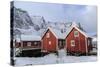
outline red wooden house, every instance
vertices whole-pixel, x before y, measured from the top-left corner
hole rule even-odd
[[[64,38],[65,38],[62,32],[61,34],[61,31],[50,27],[49,27],[48,28],[44,33],[41,39],[42,39],[41,42],[41,46],[42,52],[54,52],[58,51],[58,49],[64,48],[65,42]]]
[[[86,33],[79,29],[76,25],[72,25],[67,32],[66,39],[65,37],[66,43],[66,45],[65,45],[67,52],[74,53],[80,54],[78,53],[84,54],[88,53],[90,51],[90,47],[92,43],[90,42],[92,42],[92,38],[89,37]]]
[[[15,48],[16,47],[17,48],[21,48],[23,50],[30,50],[37,49],[41,49],[41,37],[36,35],[21,35],[20,40],[21,41],[17,40],[19,41],[16,40]]]
[[[74,22],[70,27],[66,28],[66,32],[64,33],[61,32],[61,30],[55,28],[49,27],[46,30],[43,34],[43,36],[41,37],[38,35],[33,34],[31,35],[21,35],[20,43],[19,41],[17,42],[16,43],[16,48],[21,48],[23,50],[30,50],[37,49],[41,49],[42,52],[56,52],[60,49],[64,49],[65,48],[67,52],[73,53],[77,53],[77,54],[79,53],[84,54],[88,53],[91,49],[90,49],[92,42],[92,38],[87,35],[86,33],[79,29],[79,28]]]
[[[92,42],[92,38],[90,37],[84,32],[78,28],[78,24],[77,26],[74,22],[70,27],[67,28],[66,33],[61,33],[61,31],[54,28],[49,27],[45,32],[42,37],[41,40],[42,38],[41,43],[41,47],[42,51],[49,52],[55,52],[59,50],[60,49],[64,49],[65,48],[67,52],[76,53],[78,54],[79,53],[83,54],[84,52],[86,54],[87,53],[91,50],[90,47],[92,43],[90,42]]]
[[[36,34],[32,35],[34,34],[30,35],[21,35],[20,40],[19,42],[19,39],[16,39],[15,46],[16,47],[15,52],[15,56],[31,56],[29,57],[36,56],[41,50],[41,37],[38,35],[34,35]]]

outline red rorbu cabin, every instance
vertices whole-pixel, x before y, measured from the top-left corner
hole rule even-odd
[[[23,50],[28,50],[41,49],[41,37],[37,35],[21,35],[20,40],[20,42],[16,42],[16,46],[14,47],[18,48],[21,48]]]
[[[42,52],[55,52],[59,50],[57,49],[61,49],[64,48],[65,42],[63,33],[61,33],[61,31],[57,29],[49,27],[48,28],[44,33],[41,39],[42,39],[41,42],[42,46],[41,44]]]
[[[59,29],[51,27],[48,27],[43,34],[43,36],[41,37],[38,35],[33,35],[35,34],[29,35],[21,35],[20,41],[18,40],[15,45],[16,45],[16,48],[21,48],[23,50],[30,50],[37,49],[41,49],[41,52],[56,52],[61,49],[64,49],[65,48],[67,52],[77,54],[81,53],[79,54],[86,54],[92,50],[91,48],[92,42],[92,38],[87,35],[86,33],[79,29],[79,28],[74,22],[73,24],[68,26],[67,28],[66,26],[66,32],[63,32]]]
[[[91,44],[92,40],[92,39],[86,35],[86,33],[79,29],[77,26],[73,25],[69,28],[69,32],[68,30],[67,35],[65,39],[66,41],[66,47],[65,45],[67,52],[81,54],[86,54],[91,50],[89,46],[91,46],[92,42]]]

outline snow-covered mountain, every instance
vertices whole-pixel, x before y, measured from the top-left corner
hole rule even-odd
[[[26,11],[20,9],[13,7],[15,8],[11,8],[14,10],[14,18],[13,16],[14,22],[14,28],[29,29],[29,26],[35,25],[32,23],[32,22],[30,17]]]
[[[46,27],[51,27],[57,29],[61,31],[61,33],[65,33],[68,27],[69,27],[73,24],[70,22],[71,23],[65,22],[61,22],[49,21],[45,21],[44,17],[42,16],[29,16],[28,12],[18,8],[13,7],[12,9],[14,10],[10,12],[15,12],[13,14],[13,18],[11,18],[15,20],[13,21],[14,25],[14,28],[13,26],[14,30],[14,33],[15,35],[20,34],[31,34],[35,32],[36,33],[37,32],[40,36],[44,31],[46,29],[48,28]]]
[[[34,25],[33,26],[35,30],[39,31],[41,29],[46,29],[47,25],[46,21],[45,21],[44,17],[40,16],[32,16],[31,18],[32,22]]]
[[[13,21],[12,23],[14,23],[13,26],[15,36],[17,34],[22,34],[29,33],[33,31],[33,32],[36,31],[40,31],[38,30],[46,28],[46,23],[43,17],[39,16],[34,16],[30,17],[28,13],[28,12],[18,8],[12,7],[11,9],[13,10],[11,11],[13,15],[14,16],[10,18],[14,20]],[[26,31],[25,32],[25,30],[26,30]]]

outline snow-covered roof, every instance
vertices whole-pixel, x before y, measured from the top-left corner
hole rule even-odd
[[[34,41],[41,40],[41,35],[42,33],[42,37],[43,37],[48,29],[54,34],[57,39],[65,39],[72,29],[75,28],[76,29],[85,36],[88,37],[89,37],[87,34],[78,28],[76,23],[75,22],[71,24],[68,24],[68,27],[67,25],[65,30],[67,31],[63,32],[61,31],[62,27],[61,29],[54,27],[48,27],[45,31],[45,29],[38,31],[34,31],[32,28],[27,30],[21,30],[24,31],[25,34],[21,35],[19,36],[21,36],[21,40],[24,41]],[[25,32],[28,31],[28,33]],[[44,32],[43,33],[43,31],[44,31]]]
[[[57,37],[55,38],[61,39],[65,39],[69,33],[70,33],[73,28],[77,29],[78,31],[84,35],[84,36],[89,37],[86,33],[79,29],[77,24],[74,22],[73,21],[72,25],[71,25],[67,27],[66,28],[66,32],[62,33],[60,29],[55,28],[51,27],[47,27],[49,28],[44,32],[43,37],[44,35],[48,29]]]
[[[52,28],[54,29],[50,28],[48,29],[52,30],[53,33],[54,31],[55,36],[59,39],[64,39],[65,37],[65,33],[61,33],[61,30],[57,29]]]
[[[43,37],[44,36],[48,29],[52,32],[57,39],[64,39],[65,37],[65,33],[61,33],[61,30],[55,28],[49,27],[44,31],[44,32],[42,36]]]
[[[73,28],[77,29],[78,31],[86,37],[90,37],[87,35],[88,34],[79,29],[76,25],[72,25],[71,28],[70,26],[68,30],[67,28],[66,34],[67,32],[66,37],[67,37],[69,33],[70,33]]]
[[[41,39],[42,38],[38,35],[30,34],[32,35],[21,35],[21,41],[40,41]]]

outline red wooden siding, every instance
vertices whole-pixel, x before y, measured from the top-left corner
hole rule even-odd
[[[47,30],[47,31],[43,37],[42,40],[42,50],[45,50],[49,52],[53,52],[56,51],[56,47],[58,47],[56,45],[58,40],[56,38],[53,33],[49,30]],[[46,35],[47,35],[48,32],[50,35],[50,37],[48,39]],[[49,41],[51,41],[51,45],[50,46]]]
[[[23,48],[41,48],[41,42],[39,41],[21,41],[20,43],[16,43],[16,48],[22,47]],[[29,43],[31,43],[30,47],[29,45],[28,42]]]
[[[57,39],[56,37],[52,31],[48,29],[42,38],[42,40],[40,41],[21,41],[21,43],[17,43],[15,44],[18,49],[18,47],[29,48],[41,48],[39,49],[44,50],[48,52],[54,52],[58,50],[59,49],[67,48],[65,49],[71,52],[77,52],[86,53],[90,51],[91,49],[92,39],[87,37],[82,33],[78,30],[76,29],[78,28],[73,28],[65,39]],[[75,33],[73,32],[78,31],[78,35],[76,38],[74,35]],[[75,44],[75,46],[72,46],[71,44],[71,40],[73,40]],[[47,37],[47,35],[49,32],[49,37]],[[31,45],[30,47],[28,43],[31,43]],[[90,42],[91,43],[88,42],[89,40]]]
[[[23,41],[23,48],[41,48],[41,44],[40,41]],[[29,43],[31,43],[30,47],[29,44]],[[35,43],[36,43],[36,44],[35,45]]]
[[[87,50],[86,51],[87,47],[86,49],[87,45],[86,43],[88,42],[86,42],[87,38],[81,33],[76,29],[74,27],[72,30],[66,38],[66,49],[70,51],[76,52],[80,52],[85,53]],[[79,32],[79,36],[78,37],[74,37],[74,31],[78,31]],[[71,40],[74,40],[75,42],[75,46],[71,46]]]

